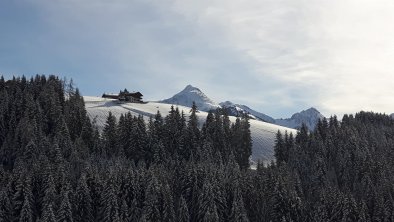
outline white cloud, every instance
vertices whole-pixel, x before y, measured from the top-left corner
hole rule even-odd
[[[189,83],[204,89],[209,96],[218,101],[227,100],[245,104],[277,117],[281,117],[311,106],[317,107],[326,115],[371,110],[382,112],[394,112],[394,76],[394,25],[394,2],[390,0],[338,0],[322,1],[288,0],[118,0],[25,0],[39,13],[42,21],[37,22],[41,27],[37,33],[30,33],[24,51],[31,51],[26,58],[33,54],[30,68],[50,67],[57,73],[67,74],[71,72],[89,87],[93,81],[109,90],[119,86],[142,87],[152,100],[170,96]]]
[[[290,84],[299,87],[289,91],[283,90],[275,93],[279,103],[292,105],[292,99],[291,91],[304,90],[305,102],[318,107],[328,114],[350,112],[355,112],[362,109],[386,112],[394,111],[394,76],[394,65],[393,61],[394,45],[394,27],[390,24],[394,23],[394,2],[388,1],[349,0],[319,1],[288,0],[274,1],[269,0],[247,1],[240,0],[228,1],[223,0],[211,1],[198,1],[197,5],[192,1],[178,0],[176,9],[184,14],[203,22],[202,26],[211,26],[218,27],[229,42],[246,56],[254,60],[256,75],[262,78],[271,78],[278,81],[278,87],[288,88]]]

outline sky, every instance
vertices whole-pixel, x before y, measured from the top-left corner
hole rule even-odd
[[[168,98],[180,91],[188,84],[198,87],[209,97],[218,103],[227,100],[245,105],[276,118],[290,116],[294,113],[314,106],[326,116],[357,112],[362,110],[389,113],[394,113],[394,1],[388,0],[231,0],[0,0],[0,74],[7,78],[20,75],[31,76],[37,74],[55,74],[73,80],[84,95],[100,95],[105,92],[117,92],[121,89],[143,92],[144,99],[153,101]]]

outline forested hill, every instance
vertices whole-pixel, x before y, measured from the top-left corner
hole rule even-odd
[[[110,113],[101,134],[87,116],[83,99],[76,88],[54,76],[37,76],[28,80],[23,77],[6,81],[0,77],[0,221],[42,222],[53,221],[134,221],[394,221],[394,195],[394,120],[386,115],[362,112],[355,115],[345,115],[340,122],[334,117],[321,120],[312,133],[303,126],[297,135],[278,133],[275,149],[276,163],[266,166],[259,164],[257,170],[249,170],[249,159],[252,149],[248,117],[239,118],[232,124],[225,113],[215,112],[209,113],[202,128],[197,127],[197,108],[193,107],[188,121],[175,107],[168,113],[158,113],[147,122],[140,116],[122,115],[117,119]]]
[[[300,204],[300,210],[310,214],[308,220],[315,221],[394,221],[394,132],[394,120],[387,115],[368,112],[361,112],[354,115],[345,115],[340,123],[334,116],[328,120],[319,121],[315,130],[310,134],[304,126],[295,139],[286,135],[277,134],[277,143],[275,149],[277,161],[276,169],[281,173],[280,191],[289,196],[283,198],[288,209],[287,219],[294,218],[291,214],[298,214],[292,206]],[[269,170],[263,169],[259,172],[266,175]],[[286,202],[291,199],[296,202]]]
[[[216,112],[210,112],[201,130],[198,127],[197,107],[193,107],[188,122],[178,109],[173,108],[168,115],[158,113],[145,124],[143,116],[121,115],[118,121],[110,112],[102,134],[96,129],[87,116],[83,99],[77,89],[53,76],[37,76],[29,80],[23,77],[7,81],[0,79],[0,164],[0,221],[180,221],[227,220],[231,218],[240,217],[247,219],[246,210],[242,202],[240,172],[248,169],[252,146],[248,118],[239,118],[232,124],[227,115]]]

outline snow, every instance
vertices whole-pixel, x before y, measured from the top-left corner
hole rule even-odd
[[[97,97],[84,96],[85,104],[89,117],[94,121],[100,130],[103,130],[109,111],[119,120],[120,115],[129,112],[133,115],[143,115],[145,120],[148,121],[150,116],[154,116],[159,110],[163,117],[167,115],[171,108],[172,104],[169,104],[157,102],[149,102],[144,104],[138,103],[123,103],[116,100]],[[256,164],[258,160],[265,162],[268,162],[274,159],[274,153],[273,148],[277,131],[279,130],[283,133],[286,131],[290,133],[296,134],[296,130],[268,123],[256,120],[250,120],[251,129],[251,134],[253,142],[251,161]],[[190,107],[179,105],[175,105],[179,110],[184,112],[187,118],[190,113]],[[202,125],[206,118],[207,112],[201,111],[197,113],[199,120],[199,124]],[[231,122],[235,122],[236,117],[230,117]]]

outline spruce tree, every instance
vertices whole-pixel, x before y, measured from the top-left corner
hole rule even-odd
[[[86,178],[83,174],[79,179],[78,184],[76,190],[76,194],[74,208],[74,220],[77,222],[81,221],[82,222],[89,222],[93,221],[92,210],[92,202],[88,187],[86,182]]]
[[[175,215],[173,198],[172,193],[168,184],[167,184],[161,187],[162,211],[161,209],[162,214],[162,221],[171,222],[171,221],[175,221]]]
[[[182,195],[179,202],[178,212],[177,221],[180,222],[188,222],[190,221],[190,217],[188,208],[187,204],[185,200]]]
[[[160,112],[161,111],[157,111],[156,116],[155,114],[154,119],[155,131],[157,135],[159,140],[161,141],[163,140],[165,135],[164,134],[164,120]]]
[[[55,200],[57,199],[55,183],[53,178],[51,172],[48,172],[48,174],[44,182],[43,187],[43,197],[41,205],[42,207],[42,212],[46,212],[45,211],[49,206],[51,206],[51,207],[55,205]]]
[[[73,222],[73,218],[71,205],[69,199],[69,192],[66,187],[62,192],[62,197],[60,205],[56,215],[57,217],[57,222]]]
[[[152,177],[145,192],[145,198],[144,205],[141,217],[145,219],[147,220],[145,221],[160,221],[162,220],[161,216],[160,207],[159,196],[160,188],[157,179],[154,177]]]
[[[40,218],[40,222],[55,222],[57,221],[53,211],[53,208],[51,204],[49,204],[45,209],[44,207],[43,215],[41,219]]]
[[[0,191],[0,222],[2,222],[11,221],[12,215],[12,207],[11,202],[8,196],[6,191]]]
[[[32,211],[33,199],[31,185],[31,178],[27,176],[25,179],[22,174],[18,180],[15,187],[16,191],[13,196],[13,216],[16,218],[21,218],[22,214],[22,210],[23,212],[23,218],[27,220],[29,218],[33,219]]]
[[[245,209],[243,200],[241,192],[238,186],[240,185],[236,185],[236,187],[234,191],[233,198],[232,207],[231,205],[230,221],[235,222],[248,222],[249,220]]]
[[[202,192],[199,197],[198,202],[198,220],[203,221],[219,221],[219,217],[217,211],[217,207],[215,203],[214,198],[213,188],[209,181],[208,181],[204,184]]]
[[[109,113],[103,131],[103,135],[102,135],[104,142],[104,149],[105,155],[110,157],[117,153],[116,151],[117,151],[117,125],[115,115],[114,117],[110,111]]]
[[[125,200],[123,198],[121,206],[119,211],[120,211],[119,215],[120,219],[120,221],[124,222],[128,222],[130,220],[129,209],[127,204]]]
[[[25,197],[18,221],[21,222],[33,222],[33,215],[32,202],[31,198],[33,197],[29,197],[27,194]]]
[[[249,159],[252,153],[252,141],[250,127],[249,117],[247,115],[243,115],[241,120],[242,138],[241,140],[242,142],[241,150],[239,151],[240,157],[240,162],[239,164],[241,169],[245,169],[249,168]]]
[[[279,164],[283,163],[281,162],[286,162],[286,154],[287,156],[285,145],[281,132],[280,133],[279,129],[276,135],[275,145],[274,147],[276,162]]]
[[[119,204],[115,189],[114,180],[113,176],[111,176],[111,177],[107,183],[106,188],[104,192],[104,196],[102,200],[103,212],[102,221],[105,222],[120,222],[119,205]]]

